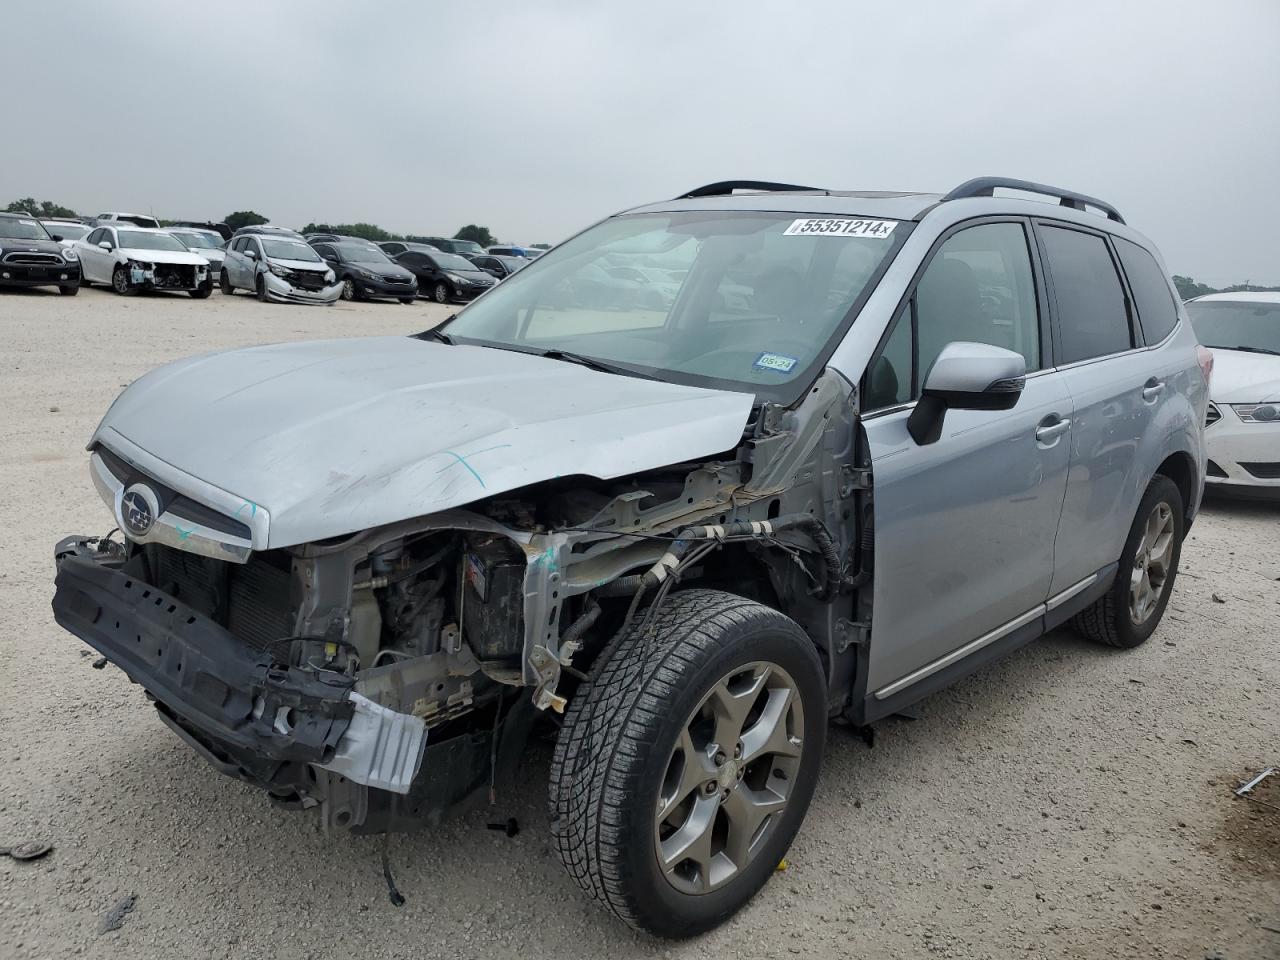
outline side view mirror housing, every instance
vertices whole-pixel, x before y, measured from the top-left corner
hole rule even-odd
[[[65,238],[60,234],[51,234],[51,239],[56,242],[60,242]]]
[[[255,250],[249,249],[244,251],[245,256],[250,259],[256,259],[257,255]]]
[[[98,247],[105,250],[109,251],[113,249],[113,246],[111,242],[106,240],[98,241]]]
[[[936,359],[925,378],[922,394],[907,422],[908,431],[917,444],[926,445],[938,441],[947,409],[1006,410],[1015,407],[1025,383],[1026,367],[1024,356],[1007,349],[987,344],[957,341],[946,345]]]

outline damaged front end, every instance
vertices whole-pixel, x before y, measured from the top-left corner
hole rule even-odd
[[[457,507],[331,539],[291,546],[268,546],[268,510],[209,488],[177,490],[154,477],[159,464],[118,443],[113,451],[99,441],[91,457],[94,480],[127,539],[68,538],[58,545],[55,619],[144,687],[166,724],[221,771],[263,788],[279,803],[319,809],[326,827],[365,832],[412,829],[433,822],[504,775],[518,761],[535,718],[561,711],[610,639],[681,579],[764,600],[787,612],[813,637],[828,668],[833,712],[842,708],[856,660],[853,587],[865,576],[856,546],[860,512],[848,471],[857,424],[849,386],[835,374],[825,374],[796,409],[758,407],[734,450],[609,481],[580,475],[545,480]]]

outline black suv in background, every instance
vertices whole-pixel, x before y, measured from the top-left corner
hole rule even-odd
[[[0,213],[0,286],[57,286],[61,294],[71,296],[78,292],[81,275],[78,256],[74,250],[59,243],[60,237],[51,235],[35,217],[24,213]]]
[[[472,241],[437,237],[420,237],[415,239],[419,242],[428,244],[443,252],[464,255],[483,255],[488,252],[477,243]]]
[[[413,273],[423,294],[438,303],[445,303],[451,300],[471,300],[493,287],[497,280],[494,276],[477,266],[465,257],[452,253],[411,249],[397,256],[395,261]]]
[[[412,303],[416,298],[419,286],[414,273],[391,260],[373,243],[365,241],[314,242],[310,245],[331,267],[343,285],[342,298],[348,301],[375,298],[395,298],[406,304]]]

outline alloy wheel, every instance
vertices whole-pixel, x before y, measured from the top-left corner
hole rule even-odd
[[[748,866],[763,847],[773,827],[785,809],[799,768],[804,742],[804,715],[797,687],[790,675],[777,664],[757,662],[736,668],[713,686],[684,724],[672,750],[658,794],[654,836],[659,864],[667,882],[685,894],[704,894],[723,886]]]
[[[1152,614],[1158,605],[1170,572],[1175,526],[1172,510],[1168,504],[1162,501],[1155,506],[1149,515],[1135,556],[1130,578],[1129,610],[1131,620],[1136,626],[1144,623]]]

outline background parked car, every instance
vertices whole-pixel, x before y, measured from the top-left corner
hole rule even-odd
[[[515,245],[495,245],[487,248],[487,253],[495,255],[524,258],[529,258],[529,253],[527,248]]]
[[[157,219],[150,216],[124,212],[108,212],[98,214],[93,220],[93,225],[103,225],[113,223],[124,223],[146,228],[158,229],[160,225]]]
[[[306,240],[299,232],[289,228],[267,224],[241,227],[233,233],[233,237],[244,235],[259,235],[274,236],[304,241]]]
[[[483,255],[488,252],[477,243],[472,241],[434,237],[426,237],[421,240],[443,252],[464,255]]]
[[[527,259],[517,256],[486,255],[467,257],[475,266],[501,280],[516,272],[528,263]]]
[[[52,238],[59,242],[64,247],[71,247],[76,240],[83,239],[92,227],[79,220],[63,219],[45,219],[40,221]]]
[[[1206,481],[1213,489],[1238,495],[1280,498],[1280,293],[1242,292],[1207,295],[1191,300],[1185,305],[1198,339],[1215,354],[1205,435],[1209,458]]]
[[[207,221],[176,221],[170,224],[170,228],[193,228],[215,233],[220,237],[223,244],[230,240],[234,233],[227,223]]]
[[[413,273],[423,294],[438,303],[445,303],[451,300],[470,300],[494,286],[498,282],[494,277],[463,256],[439,251],[410,250],[398,256],[396,261]]]
[[[224,244],[219,234],[209,230],[169,228],[169,232],[191,251],[203,257],[210,263],[210,278],[220,276],[225,254]]]
[[[395,298],[406,304],[414,302],[418,292],[418,282],[413,272],[389,258],[375,245],[366,241],[315,244],[314,248],[335,273],[342,286],[342,298],[347,301],[374,298]]]
[[[81,262],[83,284],[87,286],[94,282],[110,284],[117,294],[132,295],[142,290],[186,291],[196,299],[208,298],[212,291],[212,274],[205,258],[188,250],[183,243],[166,231],[135,226],[125,220],[97,226],[82,240],[76,241],[75,247]]]
[[[222,293],[230,296],[238,289],[253,291],[261,301],[293,302],[332,305],[342,294],[342,284],[337,281],[334,273],[315,250],[298,236],[238,232],[227,246],[219,280]]]
[[[380,249],[390,257],[394,258],[410,249],[416,249],[428,252],[438,251],[440,248],[430,244],[410,241],[384,241],[377,244]]]
[[[23,214],[0,213],[0,286],[30,286],[57,285],[61,294],[74,296],[80,284],[80,268],[77,251],[61,246],[36,218]]]

